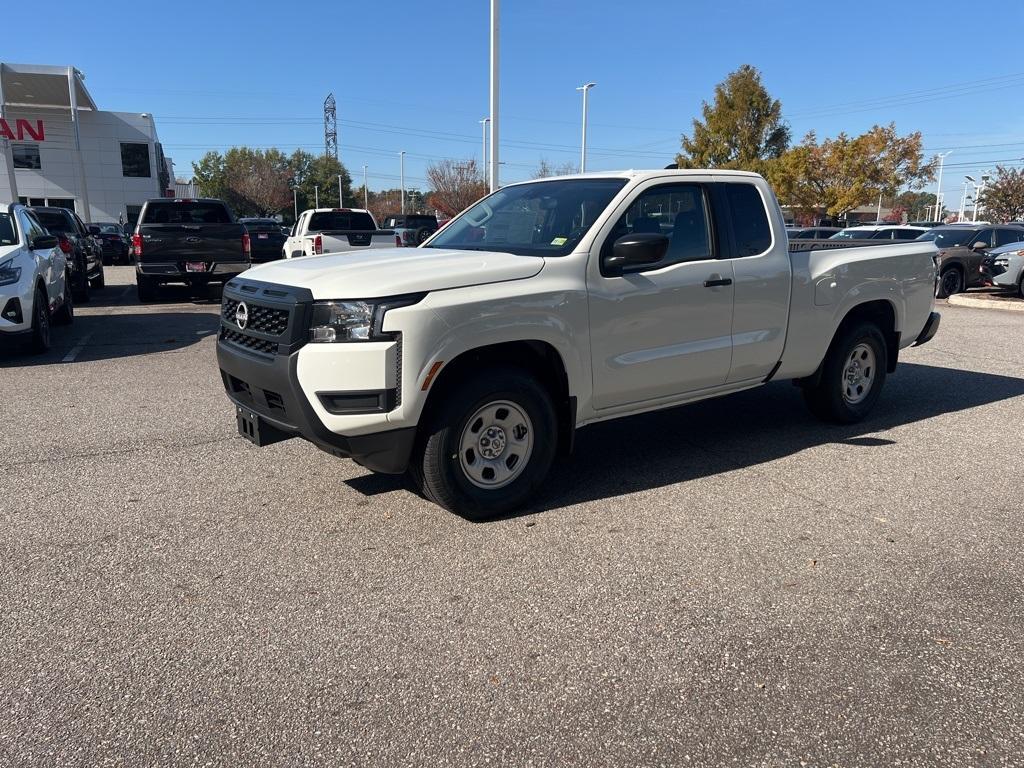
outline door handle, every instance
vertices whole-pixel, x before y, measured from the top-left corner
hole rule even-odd
[[[732,285],[732,278],[718,278],[716,279],[710,279],[704,281],[704,287],[708,288],[711,287],[727,286]]]

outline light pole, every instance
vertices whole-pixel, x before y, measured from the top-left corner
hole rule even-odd
[[[404,159],[405,151],[400,151],[400,171],[401,203],[401,213],[405,214],[405,190],[404,167]]]
[[[315,196],[315,208],[319,208],[318,187],[319,186],[314,186]]]
[[[980,185],[976,185],[975,200],[972,222],[977,221],[978,210],[982,201],[984,190],[990,178],[990,172],[986,171],[981,174],[981,181]]]
[[[490,118],[486,117],[479,121],[478,121],[482,126],[482,164],[481,169],[485,184],[488,177],[487,168],[487,130]]]
[[[341,174],[338,175],[339,193],[339,207],[342,208],[344,207],[343,197],[342,176]]]
[[[368,198],[367,175],[367,168],[368,166],[364,163],[363,168],[364,206],[365,209],[368,209]]]
[[[489,102],[490,120],[490,151],[489,188],[492,193],[499,188],[499,36],[500,0],[490,0],[490,98]]]
[[[963,187],[958,216],[958,221],[963,221],[965,213],[965,208],[967,197],[967,192],[968,184],[974,184],[975,182],[974,178],[969,175],[965,175],[965,179]]]
[[[297,208],[297,193],[298,185],[292,186],[293,194],[293,214],[296,222],[298,217]]]
[[[586,173],[586,155],[587,133],[588,99],[588,93],[591,88],[595,87],[596,83],[590,82],[576,88],[577,91],[582,91],[583,96],[582,121],[581,163],[580,168],[580,173]]]
[[[944,153],[939,153],[940,163],[937,183],[935,213],[935,219],[936,221],[940,220],[942,205],[942,199],[941,184],[945,157],[952,153],[952,149]]]
[[[876,216],[876,223],[881,223],[881,218],[882,196],[881,191],[879,195]]]

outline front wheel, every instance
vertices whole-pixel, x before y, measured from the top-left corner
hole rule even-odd
[[[818,382],[804,389],[805,400],[813,413],[823,420],[845,424],[858,422],[868,414],[877,401],[886,377],[887,367],[887,344],[884,336],[876,324],[866,321],[853,324],[840,332],[827,353]]]
[[[70,289],[70,276],[66,276],[65,280],[64,299],[62,305],[57,311],[54,318],[57,324],[66,325],[71,325],[74,321],[74,305],[72,292]]]
[[[484,520],[513,511],[527,502],[537,491],[549,472],[557,447],[557,422],[550,394],[534,377],[518,368],[489,369],[446,392],[438,411],[427,422],[410,471],[426,496],[441,506],[472,520]]]
[[[33,309],[30,346],[35,353],[43,353],[51,348],[51,333],[49,308],[46,296],[41,289],[37,289],[33,303]]]

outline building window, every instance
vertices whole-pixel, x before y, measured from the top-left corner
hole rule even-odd
[[[39,146],[35,144],[12,144],[13,164],[16,169],[41,169],[41,164]]]
[[[149,144],[129,143],[121,143],[121,150],[123,177],[138,177],[151,178]]]

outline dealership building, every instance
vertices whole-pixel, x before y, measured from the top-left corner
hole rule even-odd
[[[170,160],[164,157],[151,114],[101,111],[85,86],[85,76],[73,67],[0,63],[0,204],[17,200],[28,205],[48,205],[75,209],[85,222],[135,221],[144,200],[172,194],[173,168]]]

